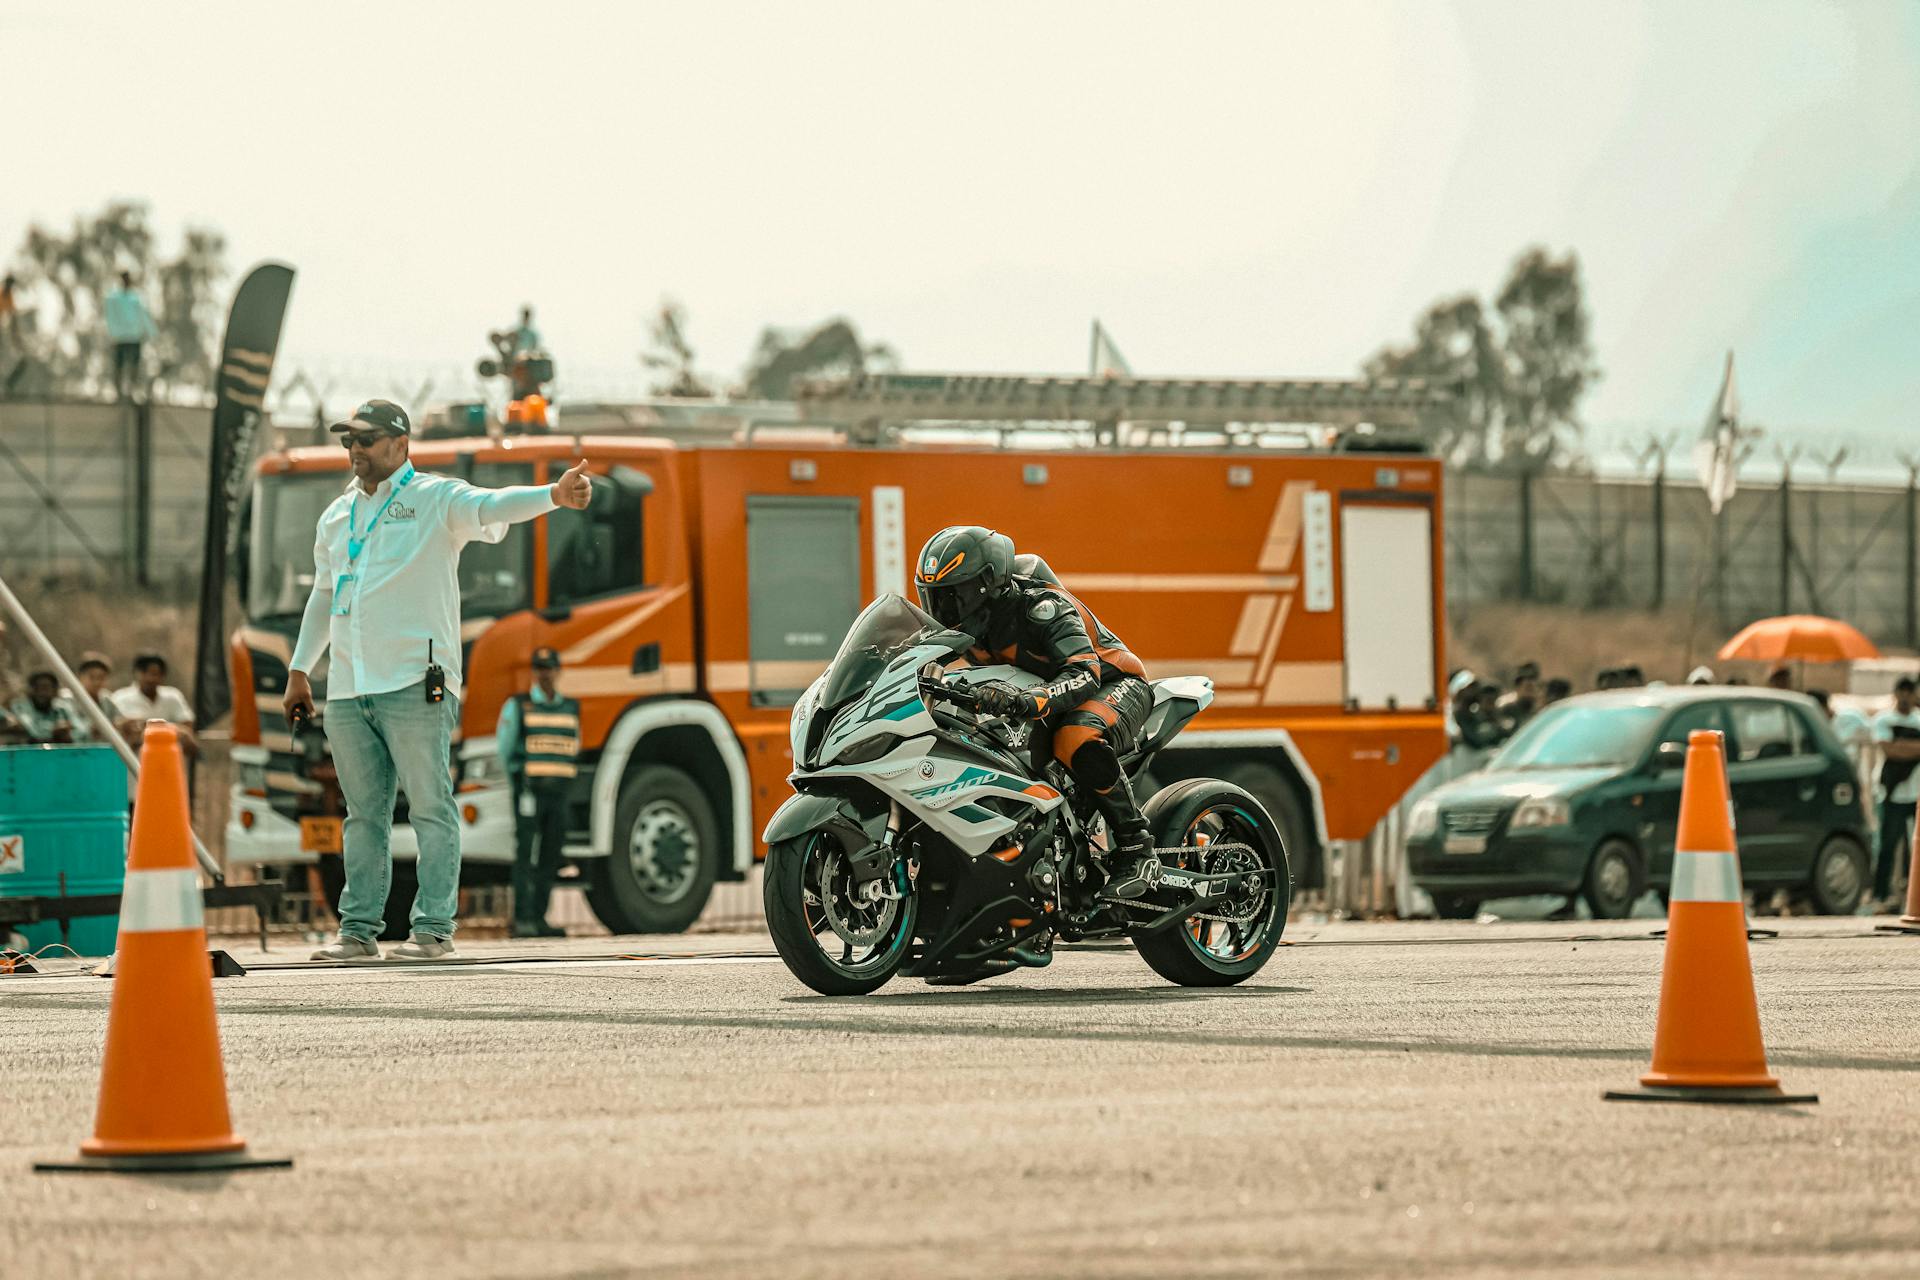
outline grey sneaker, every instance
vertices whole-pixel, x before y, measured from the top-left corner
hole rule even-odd
[[[450,940],[416,932],[411,935],[408,941],[400,944],[390,953],[391,958],[399,960],[435,960],[455,955],[455,950]]]
[[[317,961],[338,961],[377,960],[382,957],[376,942],[341,935],[332,942],[313,952],[310,959]]]

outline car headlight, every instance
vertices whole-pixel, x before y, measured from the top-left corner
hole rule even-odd
[[[1510,829],[1516,830],[1521,829],[1563,826],[1570,824],[1570,805],[1564,797],[1532,797],[1524,800],[1516,810],[1510,824]]]
[[[1432,835],[1437,829],[1438,821],[1438,802],[1430,797],[1417,802],[1410,811],[1408,821],[1408,837],[1419,838]]]

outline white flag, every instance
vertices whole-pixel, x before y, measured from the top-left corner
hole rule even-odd
[[[1130,366],[1099,321],[1093,320],[1089,377],[1116,377],[1131,378],[1133,374]]]
[[[1736,491],[1741,437],[1739,400],[1734,376],[1733,353],[1729,350],[1722,385],[1710,411],[1700,439],[1695,448],[1695,458],[1700,480],[1706,492],[1712,512],[1717,515]]]

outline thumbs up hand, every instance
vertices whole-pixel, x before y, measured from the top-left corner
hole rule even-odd
[[[592,497],[592,487],[587,472],[587,461],[583,458],[567,471],[550,487],[556,505],[581,510],[587,509]]]

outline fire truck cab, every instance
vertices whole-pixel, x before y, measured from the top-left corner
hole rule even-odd
[[[880,375],[806,388],[797,406],[662,405],[567,411],[553,433],[415,441],[414,464],[488,486],[548,483],[582,456],[595,476],[589,510],[562,510],[465,551],[460,567],[466,690],[452,756],[467,882],[504,878],[513,856],[513,816],[493,737],[503,702],[531,685],[531,653],[547,645],[562,653],[561,690],[581,702],[583,751],[568,848],[595,914],[614,932],[677,932],[696,919],[715,880],[743,878],[762,854],[757,835],[787,793],[789,709],[831,657],[860,608],[882,591],[909,595],[912,554],[940,526],[988,524],[1037,554],[1146,662],[1151,675],[1206,675],[1217,689],[1214,705],[1155,762],[1153,784],[1205,773],[1245,784],[1276,813],[1297,879],[1316,885],[1330,841],[1361,839],[1446,746],[1442,706],[1440,465],[1421,451],[1421,428],[1448,406],[1445,396],[1418,383],[1200,381]],[[235,778],[227,858],[284,878],[310,867],[337,894],[342,807],[323,732],[291,734],[280,708],[295,631],[312,582],[313,524],[350,476],[339,448],[276,449],[260,461],[237,572],[248,619],[232,640]],[[414,845],[400,800],[388,931],[404,932]]]

